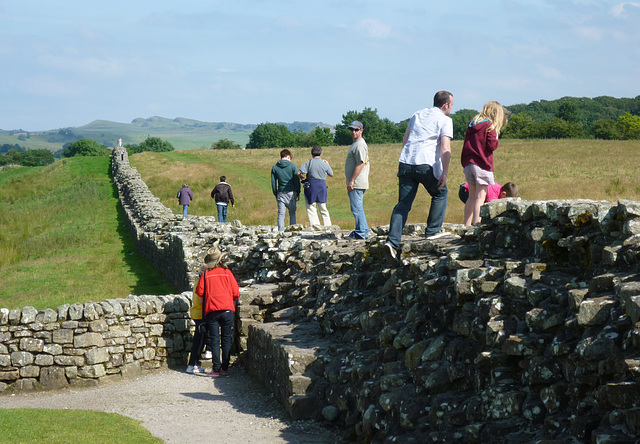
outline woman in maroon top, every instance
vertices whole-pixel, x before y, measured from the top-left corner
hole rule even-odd
[[[239,296],[239,287],[233,274],[226,266],[223,261],[226,254],[221,252],[216,246],[208,250],[204,260],[205,270],[201,275],[196,286],[196,294],[203,297],[205,319],[209,335],[213,367],[210,376],[227,376],[229,367],[232,336],[235,314],[235,302]],[[222,347],[222,363],[219,357]]]
[[[467,128],[461,156],[461,162],[464,169],[465,177],[469,185],[469,197],[465,205],[464,220],[467,227],[480,221],[480,208],[484,202],[487,192],[488,186],[494,183],[493,170],[493,153],[498,147],[498,139],[501,129],[506,125],[507,121],[503,107],[496,101],[489,101],[483,107],[482,111],[472,119]]]

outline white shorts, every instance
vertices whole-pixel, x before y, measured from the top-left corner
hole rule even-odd
[[[464,172],[466,180],[469,184],[482,185],[490,185],[494,183],[494,176],[493,172],[485,170],[481,168],[474,164],[470,164],[464,167]]]

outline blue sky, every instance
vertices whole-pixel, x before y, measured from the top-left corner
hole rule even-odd
[[[634,97],[640,94],[640,1],[577,0],[516,0],[431,2],[426,0],[276,1],[241,0],[221,1],[112,0],[101,2],[69,0],[0,0],[0,128],[34,131],[79,126],[98,119],[127,123],[138,117],[183,117],[212,122],[262,123],[267,122],[320,121],[330,124],[340,123],[346,111],[376,108],[379,115],[397,122],[430,105],[435,92],[443,88],[454,93],[454,111],[465,108],[478,110],[489,99],[507,105],[570,97]]]

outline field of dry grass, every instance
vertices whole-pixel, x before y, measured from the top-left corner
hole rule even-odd
[[[621,199],[640,200],[640,185],[637,179],[637,172],[640,168],[640,141],[565,140],[503,140],[495,154],[495,178],[500,183],[512,181],[519,185],[522,198],[528,200],[584,199],[615,201]],[[164,153],[142,153],[131,156],[131,164],[137,168],[153,193],[178,215],[182,213],[175,197],[182,182],[188,182],[196,197],[188,212],[194,215],[216,215],[215,206],[209,194],[221,175],[226,175],[236,198],[236,208],[229,209],[228,220],[238,219],[245,225],[275,225],[277,209],[270,183],[270,169],[279,158],[279,149],[262,149],[258,150],[195,150]],[[371,172],[370,177],[371,188],[365,193],[364,206],[370,226],[388,224],[391,211],[397,200],[397,161],[401,148],[400,144],[370,145]],[[344,160],[348,147],[327,147],[323,156],[334,169],[334,177],[328,179],[329,191],[328,206],[333,222],[348,230],[354,225],[346,193],[344,173]],[[449,199],[446,222],[463,223],[463,205],[458,198],[458,186],[465,181],[459,159],[462,141],[453,141],[453,157],[449,178]],[[426,222],[429,200],[426,191],[420,189],[409,218],[408,223]],[[310,157],[310,148],[293,148],[294,162],[299,166]],[[298,204],[298,223],[308,224],[303,199]]]

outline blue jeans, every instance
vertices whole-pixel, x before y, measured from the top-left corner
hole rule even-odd
[[[187,218],[188,206],[190,205],[183,205],[183,219],[186,219]]]
[[[395,248],[399,248],[402,233],[418,189],[421,183],[431,196],[431,200],[425,236],[432,236],[441,230],[444,221],[448,197],[448,190],[446,185],[438,191],[438,181],[433,174],[432,166],[428,165],[412,165],[400,163],[398,168],[399,188],[398,204],[394,207],[391,217],[389,233],[387,242]]]
[[[278,231],[284,231],[285,225],[285,217],[286,211],[288,208],[290,220],[290,225],[296,224],[296,204],[297,206],[296,198],[296,194],[292,191],[290,192],[277,192],[278,216]]]
[[[227,222],[227,205],[223,205],[217,204],[218,216],[218,222]]]
[[[232,334],[234,322],[234,312],[230,310],[223,310],[221,311],[215,311],[207,313],[206,318],[209,333],[210,345],[212,353],[212,360],[213,366],[212,370],[218,372],[221,370],[227,371],[229,367],[232,341]],[[220,360],[220,352],[222,348],[222,363]]]
[[[348,195],[350,200],[350,209],[355,219],[355,233],[363,238],[368,238],[369,234],[369,230],[363,206],[363,199],[366,189],[355,189],[352,191],[348,191]]]

